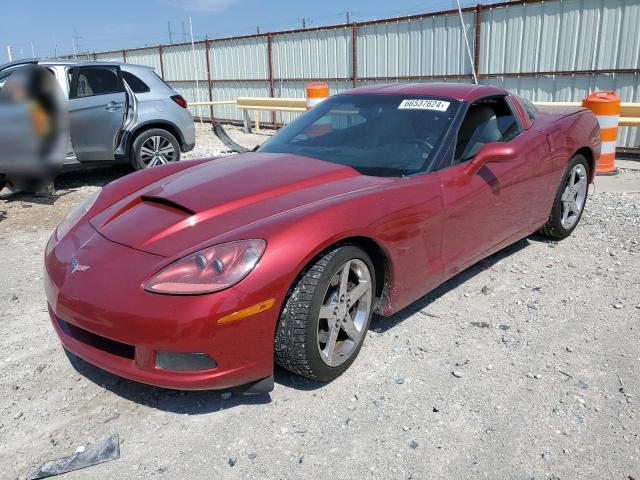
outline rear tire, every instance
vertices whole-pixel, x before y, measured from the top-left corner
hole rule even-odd
[[[578,225],[586,204],[588,194],[589,164],[583,155],[578,154],[572,158],[566,168],[557,191],[550,216],[544,227],[540,230],[541,234],[554,239],[561,240],[569,236]]]
[[[323,381],[330,381],[338,377],[353,363],[361,348],[367,333],[373,310],[375,290],[375,273],[373,263],[365,251],[347,244],[327,252],[302,274],[290,292],[280,317],[275,338],[275,359],[280,366],[302,376]]]
[[[180,160],[180,146],[178,141],[169,131],[158,128],[154,128],[142,132],[134,140],[131,150],[131,164],[134,169],[139,170],[155,166],[172,162],[176,162]]]

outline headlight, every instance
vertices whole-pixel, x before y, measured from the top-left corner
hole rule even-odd
[[[59,241],[80,221],[93,205],[97,199],[100,193],[100,189],[86,198],[70,213],[62,221],[57,227],[55,231],[56,239]]]
[[[228,288],[239,282],[244,278],[254,269],[265,250],[266,242],[260,239],[250,239],[221,244],[201,250],[181,259],[166,267],[146,282],[144,286],[145,290],[156,293],[180,295],[186,295],[210,293]]]

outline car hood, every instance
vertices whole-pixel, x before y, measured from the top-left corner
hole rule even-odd
[[[306,205],[374,186],[382,179],[362,175],[352,168],[296,155],[255,152],[212,160],[181,171],[153,183],[117,201],[91,218],[89,223],[105,237],[115,242],[143,251],[163,256],[173,256],[205,244],[226,233]]]

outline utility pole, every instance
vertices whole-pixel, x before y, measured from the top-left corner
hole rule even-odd
[[[55,35],[53,38],[54,50],[54,58],[57,58],[57,43]]]
[[[12,51],[10,45],[7,45],[7,53],[9,62],[13,61],[12,55]]]
[[[257,34],[260,34],[260,28],[258,25],[256,29]]]
[[[459,15],[461,27],[461,32],[464,38],[465,43],[469,59],[472,72],[473,79],[475,84],[478,84],[478,79],[474,64],[474,61],[470,46],[466,32],[465,27],[461,6],[459,0],[455,0],[455,1]]]
[[[350,13],[348,10],[346,13],[346,23],[349,24],[351,23],[350,14]]]
[[[31,44],[32,58],[35,58],[36,54],[35,56],[35,51],[33,42],[29,43]]]
[[[173,44],[173,38],[171,28],[171,24],[169,20],[167,23],[168,24],[168,28],[169,44]]]
[[[186,43],[187,41],[187,36],[185,28],[185,23],[183,20],[181,24],[182,26],[182,31],[183,43]]]
[[[308,27],[306,26],[310,26],[312,22],[311,18],[310,18],[304,17],[306,18],[302,18],[302,28],[304,29]]]
[[[194,67],[194,75],[196,82],[196,97],[198,102],[200,102],[200,98],[199,79],[198,81],[199,75],[197,64],[195,46],[193,33],[192,20],[189,16],[189,25],[191,40],[192,51]],[[200,113],[200,122],[202,125],[202,116]],[[199,108],[195,109],[199,111]]]
[[[74,59],[77,58],[77,53],[82,50],[80,40],[84,39],[83,38],[83,37],[78,35],[77,31],[78,30],[74,28],[74,34],[72,38],[72,42],[74,55]]]

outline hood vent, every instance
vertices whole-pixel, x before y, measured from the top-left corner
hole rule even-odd
[[[196,212],[181,205],[167,198],[147,195],[142,195],[140,198],[141,202],[153,203],[172,208],[181,212],[185,213],[190,216],[195,214]]]

